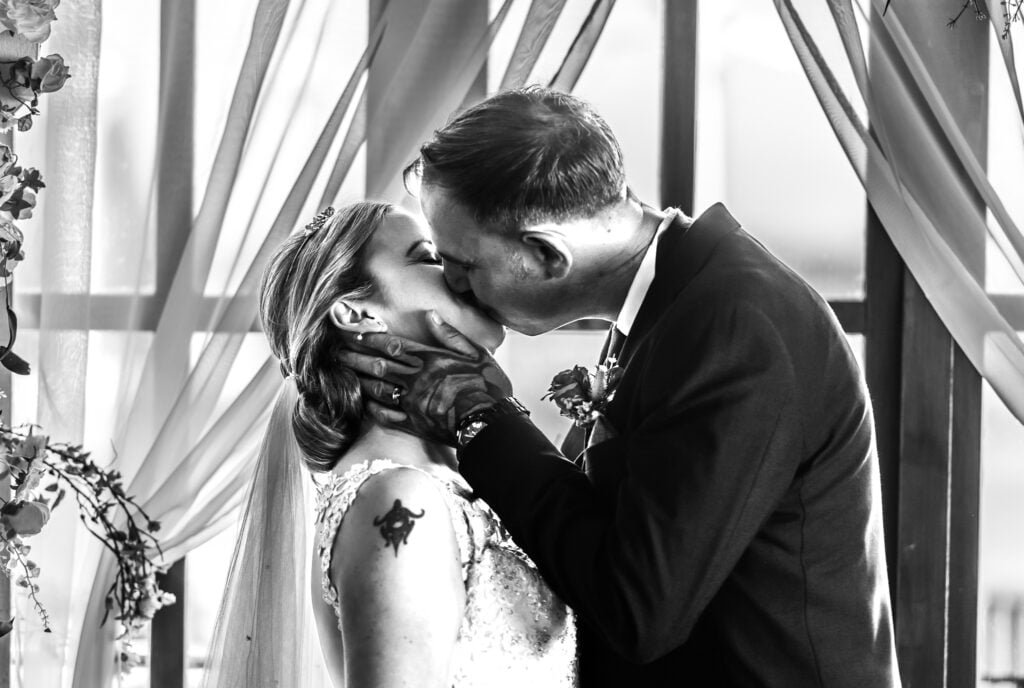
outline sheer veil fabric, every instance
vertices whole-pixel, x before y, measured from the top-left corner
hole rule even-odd
[[[311,543],[307,538],[308,511],[305,491],[311,484],[302,465],[301,453],[291,427],[291,416],[298,390],[290,377],[281,386],[258,455],[256,468],[245,502],[245,509],[202,682],[203,688],[232,688],[293,687],[328,688],[332,687],[321,652],[314,621],[309,584]]]

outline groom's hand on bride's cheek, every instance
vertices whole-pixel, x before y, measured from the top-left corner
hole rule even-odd
[[[444,347],[431,346],[394,335],[380,333],[348,338],[351,351],[342,353],[342,362],[359,374],[369,411],[381,422],[429,439],[454,445],[459,421],[471,413],[483,409],[512,394],[512,385],[505,374],[486,350],[478,346],[432,312],[427,322],[432,334]]]

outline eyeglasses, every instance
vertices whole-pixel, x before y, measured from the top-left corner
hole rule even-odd
[[[406,190],[413,197],[418,198],[422,186],[423,164],[422,158],[418,158],[404,168],[402,175],[403,183]]]

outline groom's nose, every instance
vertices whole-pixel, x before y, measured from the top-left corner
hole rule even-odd
[[[444,276],[448,286],[453,292],[461,295],[471,291],[471,288],[466,271],[462,266],[450,263],[444,264]]]

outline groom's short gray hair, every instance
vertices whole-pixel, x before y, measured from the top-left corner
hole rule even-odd
[[[478,223],[513,233],[540,221],[563,221],[593,215],[622,200],[625,178],[622,150],[608,124],[583,99],[555,90],[534,86],[498,93],[456,115],[421,147],[417,164],[423,186],[441,188],[472,214]]]

